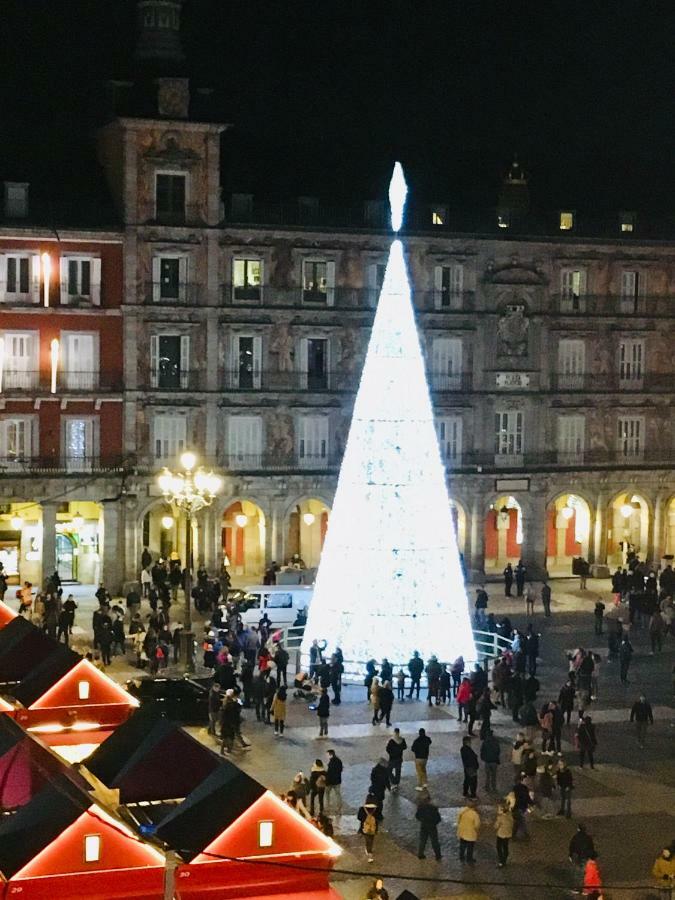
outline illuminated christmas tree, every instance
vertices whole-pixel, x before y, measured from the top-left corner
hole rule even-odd
[[[364,662],[373,656],[398,663],[407,661],[413,650],[449,661],[461,654],[467,659],[476,658],[468,606],[425,370],[416,327],[402,243],[396,238],[391,247],[349,433],[303,641],[304,659],[314,638],[327,641],[329,650],[340,645],[349,671],[362,671]],[[397,162],[389,189],[393,231],[400,230],[407,190],[401,167]]]

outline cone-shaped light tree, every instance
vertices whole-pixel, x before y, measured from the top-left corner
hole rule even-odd
[[[476,658],[465,588],[422,354],[415,321],[402,243],[397,238],[392,244],[366,356],[303,641],[303,657],[315,638],[343,651],[346,672],[362,672],[365,660],[386,656],[394,663],[406,662],[414,650],[449,661],[462,654],[466,660]],[[407,190],[401,167],[397,162],[389,189],[393,230],[400,230]]]

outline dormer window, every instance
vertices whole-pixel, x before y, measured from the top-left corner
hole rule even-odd
[[[498,214],[497,219],[497,224],[500,229],[508,229],[510,226],[510,217],[509,213],[506,212]]]
[[[622,211],[620,215],[620,229],[622,233],[632,233],[635,228],[636,214],[632,211]]]
[[[28,214],[28,199],[29,183],[4,182],[4,209],[6,217],[11,218],[26,218]]]
[[[258,824],[258,842],[260,848],[267,848],[272,847],[273,843],[274,827],[274,821],[260,821]]]
[[[432,206],[431,217],[432,226],[441,226],[445,225],[447,218],[447,207],[438,205],[433,207]]]
[[[84,861],[87,863],[99,862],[101,858],[101,836],[97,834],[84,835]]]
[[[575,215],[573,211],[561,211],[559,215],[559,229],[562,231],[570,231],[574,229],[575,221]]]

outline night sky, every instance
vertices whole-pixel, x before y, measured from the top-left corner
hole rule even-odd
[[[183,18],[184,44],[195,83],[215,87],[223,119],[236,126],[224,141],[226,190],[249,190],[260,196],[315,194],[327,199],[359,199],[380,195],[394,158],[401,158],[418,196],[457,204],[494,205],[497,186],[515,151],[529,174],[532,194],[538,205],[574,204],[578,206],[672,209],[675,3],[639,0],[544,2],[421,0],[314,0],[186,0]],[[128,77],[133,68],[134,0],[2,0],[2,133],[0,169],[4,177],[26,177],[34,166],[72,169],[91,154],[91,134],[103,111],[95,86],[108,77]]]

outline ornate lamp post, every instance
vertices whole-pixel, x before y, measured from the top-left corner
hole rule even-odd
[[[183,471],[174,473],[166,467],[158,476],[157,481],[164,498],[186,514],[186,551],[185,574],[185,607],[183,637],[185,671],[192,674],[195,670],[194,647],[194,636],[192,632],[191,598],[192,582],[192,519],[199,510],[209,507],[222,487],[222,478],[200,467],[195,469],[198,460],[193,452],[185,452],[179,457]]]

